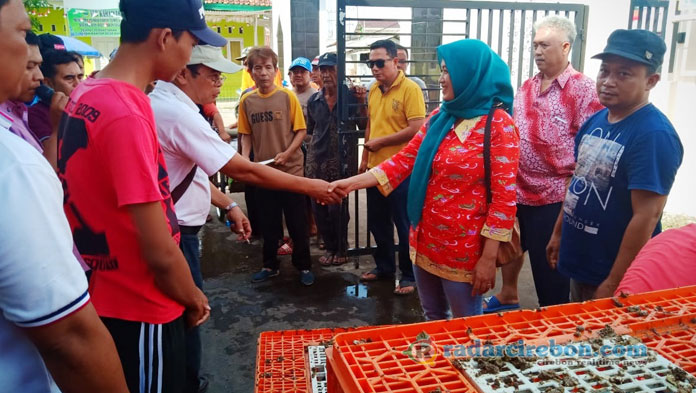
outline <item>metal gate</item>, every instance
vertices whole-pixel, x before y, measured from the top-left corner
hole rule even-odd
[[[533,25],[535,21],[550,14],[559,14],[573,20],[577,26],[578,34],[571,51],[571,62],[576,69],[582,72],[587,24],[588,6],[578,4],[490,2],[475,1],[437,0],[420,1],[406,0],[337,0],[337,34],[338,80],[347,84],[366,83],[372,76],[365,63],[370,43],[379,39],[394,39],[409,50],[409,76],[419,77],[426,82],[426,103],[429,112],[439,105],[440,95],[438,80],[440,71],[437,63],[436,46],[466,38],[475,38],[484,41],[506,61],[510,69],[512,82],[515,89],[535,73],[533,50]],[[350,110],[344,89],[339,89],[338,111],[342,175],[346,177],[357,174],[359,141],[364,135],[364,130],[349,129],[348,124],[357,119],[349,116]],[[353,237],[349,242],[349,256],[368,254],[371,250],[371,239],[366,225],[361,225],[365,219],[360,199],[362,195],[359,191],[351,194]]]
[[[664,40],[666,37],[666,31],[668,15],[669,0],[631,0],[628,24],[628,29],[640,29],[652,31],[660,36]]]

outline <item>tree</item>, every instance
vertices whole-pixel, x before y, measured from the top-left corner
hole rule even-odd
[[[33,31],[39,32],[39,22],[38,18],[36,14],[39,10],[43,8],[47,8],[51,7],[47,0],[23,0],[24,5],[28,13],[30,18]]]

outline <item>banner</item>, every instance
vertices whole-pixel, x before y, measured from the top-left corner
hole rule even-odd
[[[118,8],[112,9],[103,9],[97,10],[72,8],[67,10],[67,19],[70,35],[74,37],[83,37],[87,36],[94,37],[120,37],[120,25],[122,17]]]

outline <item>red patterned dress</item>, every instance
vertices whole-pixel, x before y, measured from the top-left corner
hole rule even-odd
[[[519,133],[511,117],[504,111],[496,110],[491,128],[491,176],[492,202],[489,209],[486,202],[483,161],[483,136],[487,115],[463,120],[445,136],[435,156],[425,198],[421,220],[416,227],[411,227],[409,239],[411,260],[419,267],[442,278],[459,282],[473,282],[472,271],[481,254],[484,238],[490,238],[504,242],[510,240],[516,212],[516,182],[519,154]],[[411,174],[418,150],[427,131],[427,121],[406,147],[390,159],[371,169],[371,173],[378,179],[380,192],[387,195]],[[431,116],[439,111],[435,110]]]

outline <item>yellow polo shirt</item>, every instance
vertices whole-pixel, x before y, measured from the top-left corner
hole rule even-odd
[[[375,83],[368,93],[368,108],[370,123],[370,139],[391,135],[396,133],[408,126],[408,121],[425,118],[425,105],[422,91],[416,83],[406,78],[403,72],[399,70],[399,74],[389,90],[384,95],[380,87],[382,82]],[[368,152],[368,168],[373,168],[388,159],[402,149],[407,143],[385,147],[376,152]]]

